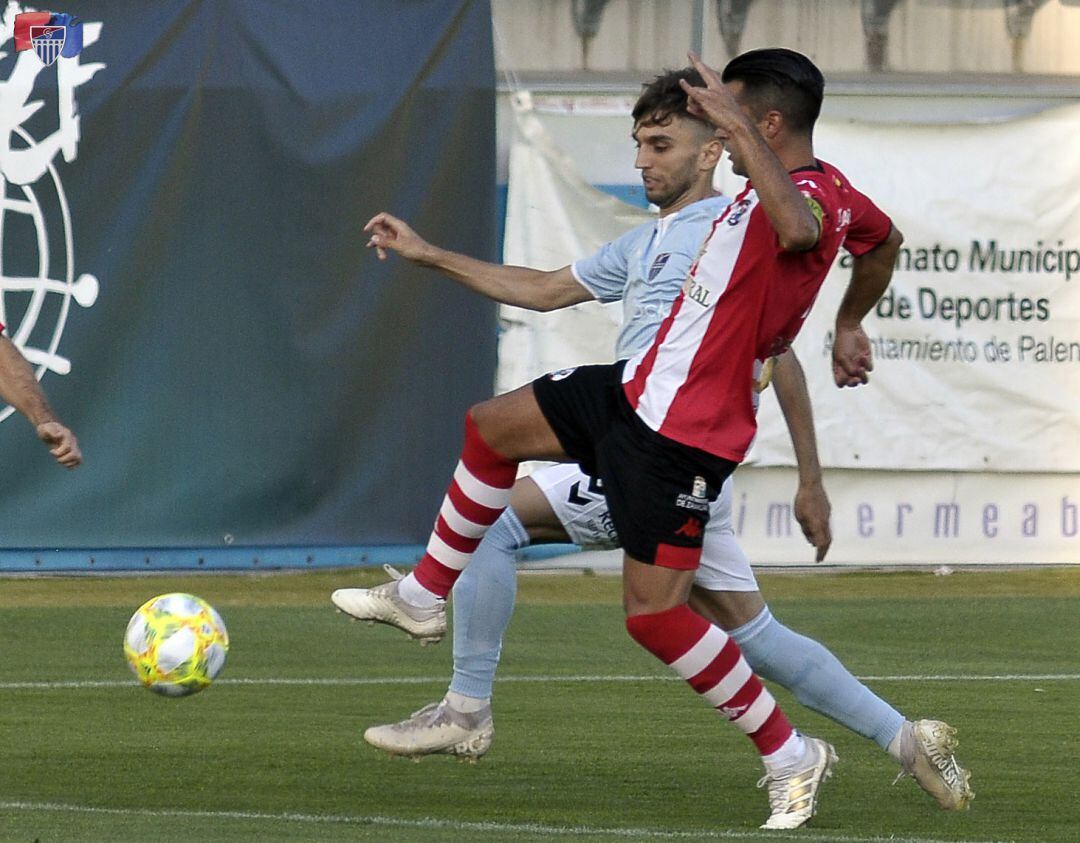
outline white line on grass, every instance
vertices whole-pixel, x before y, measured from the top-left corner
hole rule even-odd
[[[231,819],[316,824],[336,824],[452,831],[456,832],[525,833],[540,836],[605,836],[628,839],[707,839],[730,840],[761,839],[761,832],[734,830],[673,831],[664,829],[575,826],[558,826],[529,823],[472,822],[429,818],[410,819],[372,815],[323,815],[296,813],[277,813],[172,809],[126,809],[51,803],[9,802],[0,802],[0,810],[36,812],[51,812],[158,818]],[[840,843],[945,843],[939,838],[906,837],[856,836],[800,830],[794,833],[768,832],[769,840],[822,841],[836,841]],[[953,840],[952,843],[1003,843],[998,841]]]
[[[292,678],[285,677],[245,678],[223,678],[214,683],[220,685],[281,686],[382,686],[436,684],[446,682],[446,676],[416,677]],[[867,675],[858,677],[861,681],[904,682],[922,681],[945,682],[1005,682],[1072,681],[1080,680],[1080,674],[1008,674],[998,675],[976,674],[934,674],[930,675]],[[682,681],[675,675],[540,675],[536,676],[509,676],[497,678],[499,683],[613,683]],[[132,680],[72,680],[0,682],[0,690],[37,690],[111,688],[128,687],[137,683]]]

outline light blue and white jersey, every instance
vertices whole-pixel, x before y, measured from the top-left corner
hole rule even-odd
[[[623,301],[623,325],[617,338],[615,350],[616,359],[627,359],[650,345],[684,283],[714,220],[730,200],[726,197],[712,197],[689,205],[675,213],[638,226],[600,248],[594,255],[574,262],[570,268],[574,276],[599,302]]]

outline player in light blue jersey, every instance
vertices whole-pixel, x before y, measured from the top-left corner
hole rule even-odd
[[[656,221],[643,223],[603,246],[593,255],[575,262],[569,269],[575,280],[587,290],[591,297],[603,303],[622,302],[623,320],[615,345],[615,360],[627,359],[650,345],[685,280],[690,264],[696,256],[714,220],[730,200],[722,195],[697,200],[680,209],[665,213],[663,207]]]
[[[616,359],[625,359],[650,344],[679,291],[713,222],[727,200],[712,194],[713,171],[723,151],[709,126],[689,115],[678,78],[693,79],[693,70],[663,75],[646,87],[634,111],[637,161],[648,199],[660,208],[657,220],[636,227],[573,265],[549,272],[483,262],[431,246],[402,221],[382,213],[367,225],[381,257],[389,249],[420,265],[433,267],[464,285],[499,302],[546,312],[589,300],[623,303],[624,323],[616,342]],[[555,465],[516,481],[509,507],[489,531],[454,588],[454,673],[447,695],[402,722],[369,728],[365,740],[393,754],[416,756],[439,753],[475,758],[485,754],[493,737],[491,694],[503,638],[515,601],[517,552],[529,544],[570,541],[588,548],[619,546],[600,485],[574,465]],[[770,614],[731,526],[731,480],[712,506],[692,600],[693,608],[730,634],[755,672],[788,688],[800,702],[879,744],[945,808],[961,808],[970,797],[965,771],[954,761],[951,735],[939,721],[911,722],[862,684],[822,645],[783,626]],[[822,561],[830,545],[829,506],[821,481],[809,398],[799,362],[790,351],[777,360],[772,380],[792,437],[800,472],[794,512],[806,536]],[[387,621],[408,629],[398,606],[388,607],[395,620],[373,613],[373,589],[339,589],[331,597],[340,610],[357,617]],[[805,762],[794,758],[786,774],[769,770],[773,813],[793,812],[784,781],[805,783]],[[799,824],[812,816],[814,797],[800,818],[786,815],[778,821]],[[444,630],[416,628],[414,637],[438,640]],[[826,766],[819,763],[814,791]]]

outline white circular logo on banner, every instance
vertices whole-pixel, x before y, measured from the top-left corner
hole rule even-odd
[[[69,163],[76,160],[80,130],[74,91],[106,65],[101,63],[83,64],[80,56],[60,57],[51,66],[44,65],[34,51],[18,51],[10,77],[0,82],[0,244],[0,317],[10,337],[31,364],[39,381],[47,370],[64,376],[71,371],[71,362],[57,351],[73,302],[86,309],[95,303],[99,290],[98,278],[90,274],[75,275],[74,242],[70,212],[64,188],[54,163],[58,153]],[[29,102],[37,77],[43,72],[56,77],[57,128],[42,138],[34,138],[23,124],[44,105],[41,101]],[[11,47],[15,15],[23,10],[11,3],[3,15],[4,47]],[[101,23],[83,24],[83,47],[93,44],[100,35]],[[33,239],[36,254],[28,254],[24,249],[27,239]],[[0,411],[0,422],[15,412],[10,406]],[[16,254],[13,242],[21,246]]]

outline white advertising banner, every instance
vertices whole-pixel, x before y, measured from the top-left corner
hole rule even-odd
[[[1074,474],[1018,474],[875,471],[876,470],[826,470],[825,483],[832,506],[833,543],[825,561],[834,564],[995,564],[1074,563],[1080,561],[1080,484]],[[813,554],[790,510],[797,480],[795,469],[743,466],[734,475],[733,525],[740,543],[754,564],[812,564]]]
[[[619,201],[584,182],[567,153],[556,148],[535,111],[527,91],[514,96],[516,123],[510,145],[504,263],[546,270],[559,269],[589,254],[632,227],[653,217],[648,212]],[[619,306],[591,302],[556,312],[540,313],[508,306],[500,307],[501,329],[496,388],[502,393],[547,372],[575,365],[611,362],[621,317]]]
[[[804,364],[815,406],[822,460],[829,467],[1028,472],[1080,472],[1080,106],[1070,106],[996,124],[921,125],[823,121],[816,135],[816,149],[892,217],[905,238],[890,290],[864,324],[873,344],[875,369],[870,386],[840,391],[832,386],[829,365],[833,320],[850,271],[850,256],[835,265],[795,346]],[[770,395],[759,416],[761,430],[753,458],[764,464],[786,464],[791,457],[783,422]],[[737,178],[725,172],[720,187],[727,192],[738,188]]]
[[[850,257],[838,259],[795,346],[807,374],[826,479],[833,505],[836,538],[829,560],[843,562],[1080,562],[1075,506],[1080,494],[1080,167],[1080,106],[1067,106],[994,123],[929,124],[822,119],[816,134],[817,155],[837,166],[892,217],[906,238],[890,291],[864,323],[874,347],[875,369],[869,386],[838,391],[831,381],[830,347],[832,322],[850,270]],[[511,142],[505,261],[554,269],[588,253],[647,216],[590,187],[544,131],[543,123],[526,98],[519,100],[518,129]],[[745,467],[736,474],[736,519],[742,502],[741,542],[755,562],[805,562],[812,558],[796,524],[775,522],[794,493],[793,474],[764,467],[794,465],[789,436],[771,391],[766,391],[759,413],[759,435]],[[589,304],[562,313],[536,314],[504,307],[498,387],[510,389],[548,370],[611,359],[620,314],[616,308]],[[738,191],[741,179],[722,171],[717,187],[730,196]],[[633,157],[629,144],[611,149],[611,156]]]

